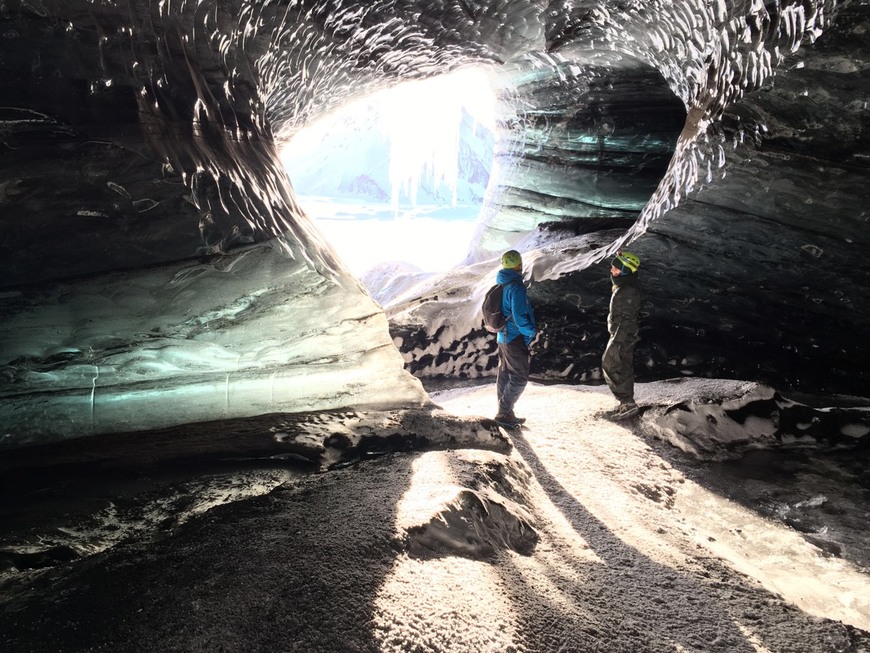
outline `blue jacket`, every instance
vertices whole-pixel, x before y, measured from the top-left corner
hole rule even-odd
[[[502,312],[508,319],[506,329],[498,333],[497,341],[502,344],[509,343],[520,335],[524,338],[526,345],[530,345],[537,333],[534,315],[524,286],[522,282],[522,275],[512,269],[502,269],[497,273],[496,282],[503,285]]]

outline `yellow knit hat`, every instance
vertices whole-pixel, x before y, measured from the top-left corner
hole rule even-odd
[[[502,255],[501,260],[502,268],[509,269],[517,268],[522,265],[522,258],[519,252],[515,250],[509,250]]]

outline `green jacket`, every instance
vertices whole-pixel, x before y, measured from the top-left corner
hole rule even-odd
[[[612,292],[607,322],[608,332],[612,338],[616,337],[624,341],[632,340],[637,338],[640,307],[642,302],[641,284],[637,273],[631,275],[612,277]]]

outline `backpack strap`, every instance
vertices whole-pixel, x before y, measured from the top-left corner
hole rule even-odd
[[[503,293],[507,286],[517,283],[521,283],[521,280],[514,279],[503,284],[502,283],[503,289]],[[505,334],[507,330],[507,322],[512,320],[512,311],[507,315],[505,316],[506,324],[504,330]]]

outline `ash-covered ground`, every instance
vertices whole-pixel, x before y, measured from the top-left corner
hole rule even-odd
[[[604,387],[531,384],[516,408],[529,420],[522,432],[502,433],[487,418],[495,404],[493,384],[431,391],[432,411],[369,413],[347,411],[226,421],[144,434],[95,438],[4,452],[0,546],[0,646],[9,651],[632,651],[870,651],[870,563],[866,401],[838,399],[836,407],[799,403],[756,384],[734,381],[677,380],[638,385],[642,416],[631,423],[611,423],[603,414],[614,402]]]

